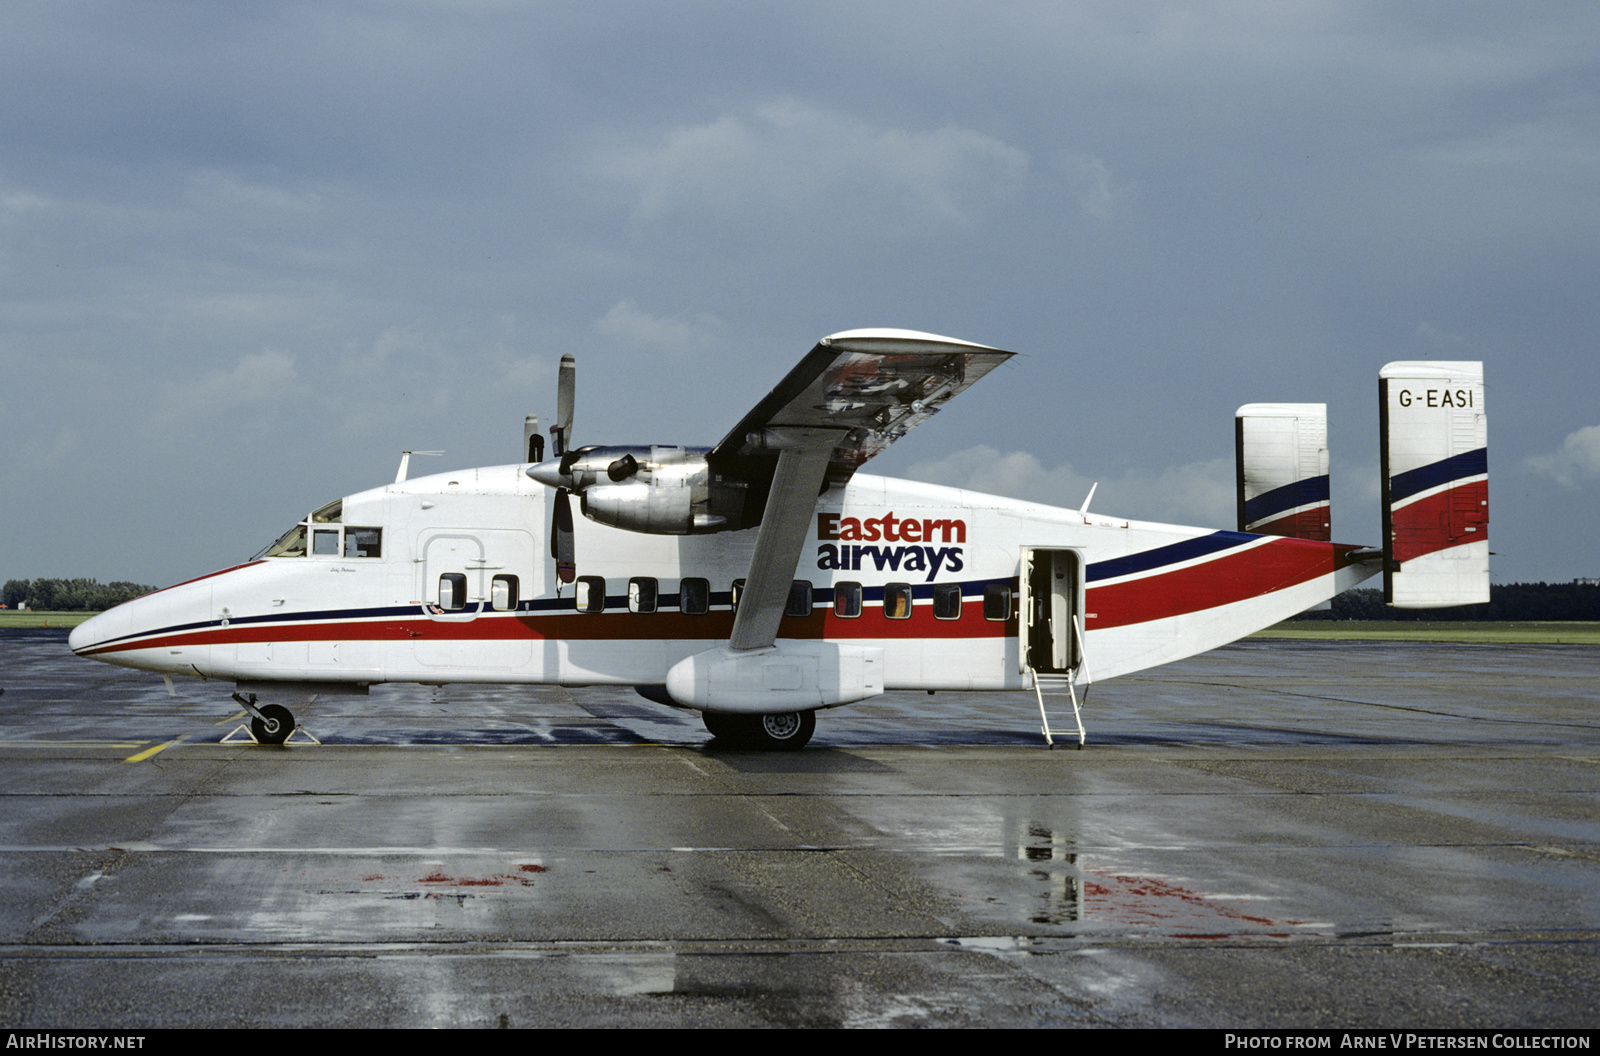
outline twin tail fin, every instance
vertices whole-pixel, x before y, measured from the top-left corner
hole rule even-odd
[[[1380,370],[1380,410],[1385,603],[1400,608],[1423,608],[1485,603],[1489,602],[1487,443],[1482,362],[1391,362]]]
[[[1403,361],[1386,364],[1380,371],[1380,428],[1382,471],[1384,602],[1397,608],[1435,608],[1489,602],[1487,443],[1482,362]],[[1239,408],[1235,419],[1237,510],[1239,531],[1318,541],[1331,540],[1326,404],[1258,403]]]

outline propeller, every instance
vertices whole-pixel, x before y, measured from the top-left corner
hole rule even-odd
[[[552,437],[551,459],[537,462],[526,469],[527,476],[555,490],[551,508],[550,555],[555,562],[559,583],[568,584],[575,582],[576,574],[572,496],[576,491],[581,502],[587,502],[585,489],[595,482],[598,466],[577,466],[594,448],[573,448],[571,435],[575,398],[575,358],[569,353],[562,356],[559,369],[557,397],[558,405],[555,420],[549,431]],[[634,454],[624,454],[607,464],[606,475],[611,482],[618,483],[635,476],[644,468]]]
[[[558,375],[557,408],[555,424],[551,426],[552,455],[559,458],[559,478],[568,479],[573,464],[579,456],[577,452],[569,450],[575,400],[575,358],[570,352],[561,357]],[[576,576],[575,553],[573,537],[573,520],[569,488],[557,484],[551,515],[550,553],[555,561],[558,581],[563,584],[574,583]]]
[[[553,440],[552,455],[560,457],[566,453],[570,444],[575,398],[575,358],[570,352],[561,357],[558,376],[557,407],[556,421],[550,430]]]
[[[573,519],[568,488],[556,489],[551,519],[551,556],[556,562],[558,580],[564,584],[574,583],[576,576],[575,557],[573,537]]]

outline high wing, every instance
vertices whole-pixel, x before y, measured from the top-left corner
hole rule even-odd
[[[713,448],[707,459],[713,471],[755,482],[771,470],[775,452],[764,444],[764,431],[775,427],[828,429],[838,433],[829,453],[827,479],[831,486],[845,483],[857,468],[935,413],[941,404],[1011,357],[1013,353],[931,334],[891,329],[864,329],[839,333],[822,339],[792,371]]]
[[[890,329],[853,330],[826,337],[707,455],[712,473],[748,481],[753,492],[764,482],[767,493],[756,544],[728,646],[735,650],[761,649],[773,645],[818,495],[827,487],[844,484],[861,465],[936,412],[942,404],[1012,356],[1010,352],[930,334]]]

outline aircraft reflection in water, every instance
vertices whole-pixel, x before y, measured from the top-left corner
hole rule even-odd
[[[69,640],[78,655],[165,674],[234,681],[258,741],[280,744],[296,726],[284,704],[257,700],[365,691],[370,684],[398,681],[632,685],[652,701],[700,711],[714,736],[761,748],[801,748],[812,736],[816,712],[898,689],[1035,691],[1049,740],[1046,698],[1056,693],[1075,710],[1085,685],[1213,649],[1307,609],[1383,571],[1387,601],[1410,608],[1488,601],[1486,434],[1481,363],[1393,362],[1380,371],[1384,530],[1381,549],[1330,542],[1325,406],[1252,403],[1236,415],[1240,530],[1212,530],[1140,522],[941,487],[860,474],[860,466],[1012,355],[947,337],[897,330],[857,330],[825,338],[715,446],[571,447],[575,375],[571,356],[563,357],[550,459],[530,417],[524,463],[404,479],[320,507],[255,560],[133,600],[81,624]]]

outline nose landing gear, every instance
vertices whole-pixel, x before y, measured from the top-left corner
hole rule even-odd
[[[236,692],[231,696],[251,717],[249,723],[250,734],[256,743],[264,745],[283,745],[298,728],[292,713],[288,708],[278,704],[268,704],[257,706],[255,694],[243,694]]]

